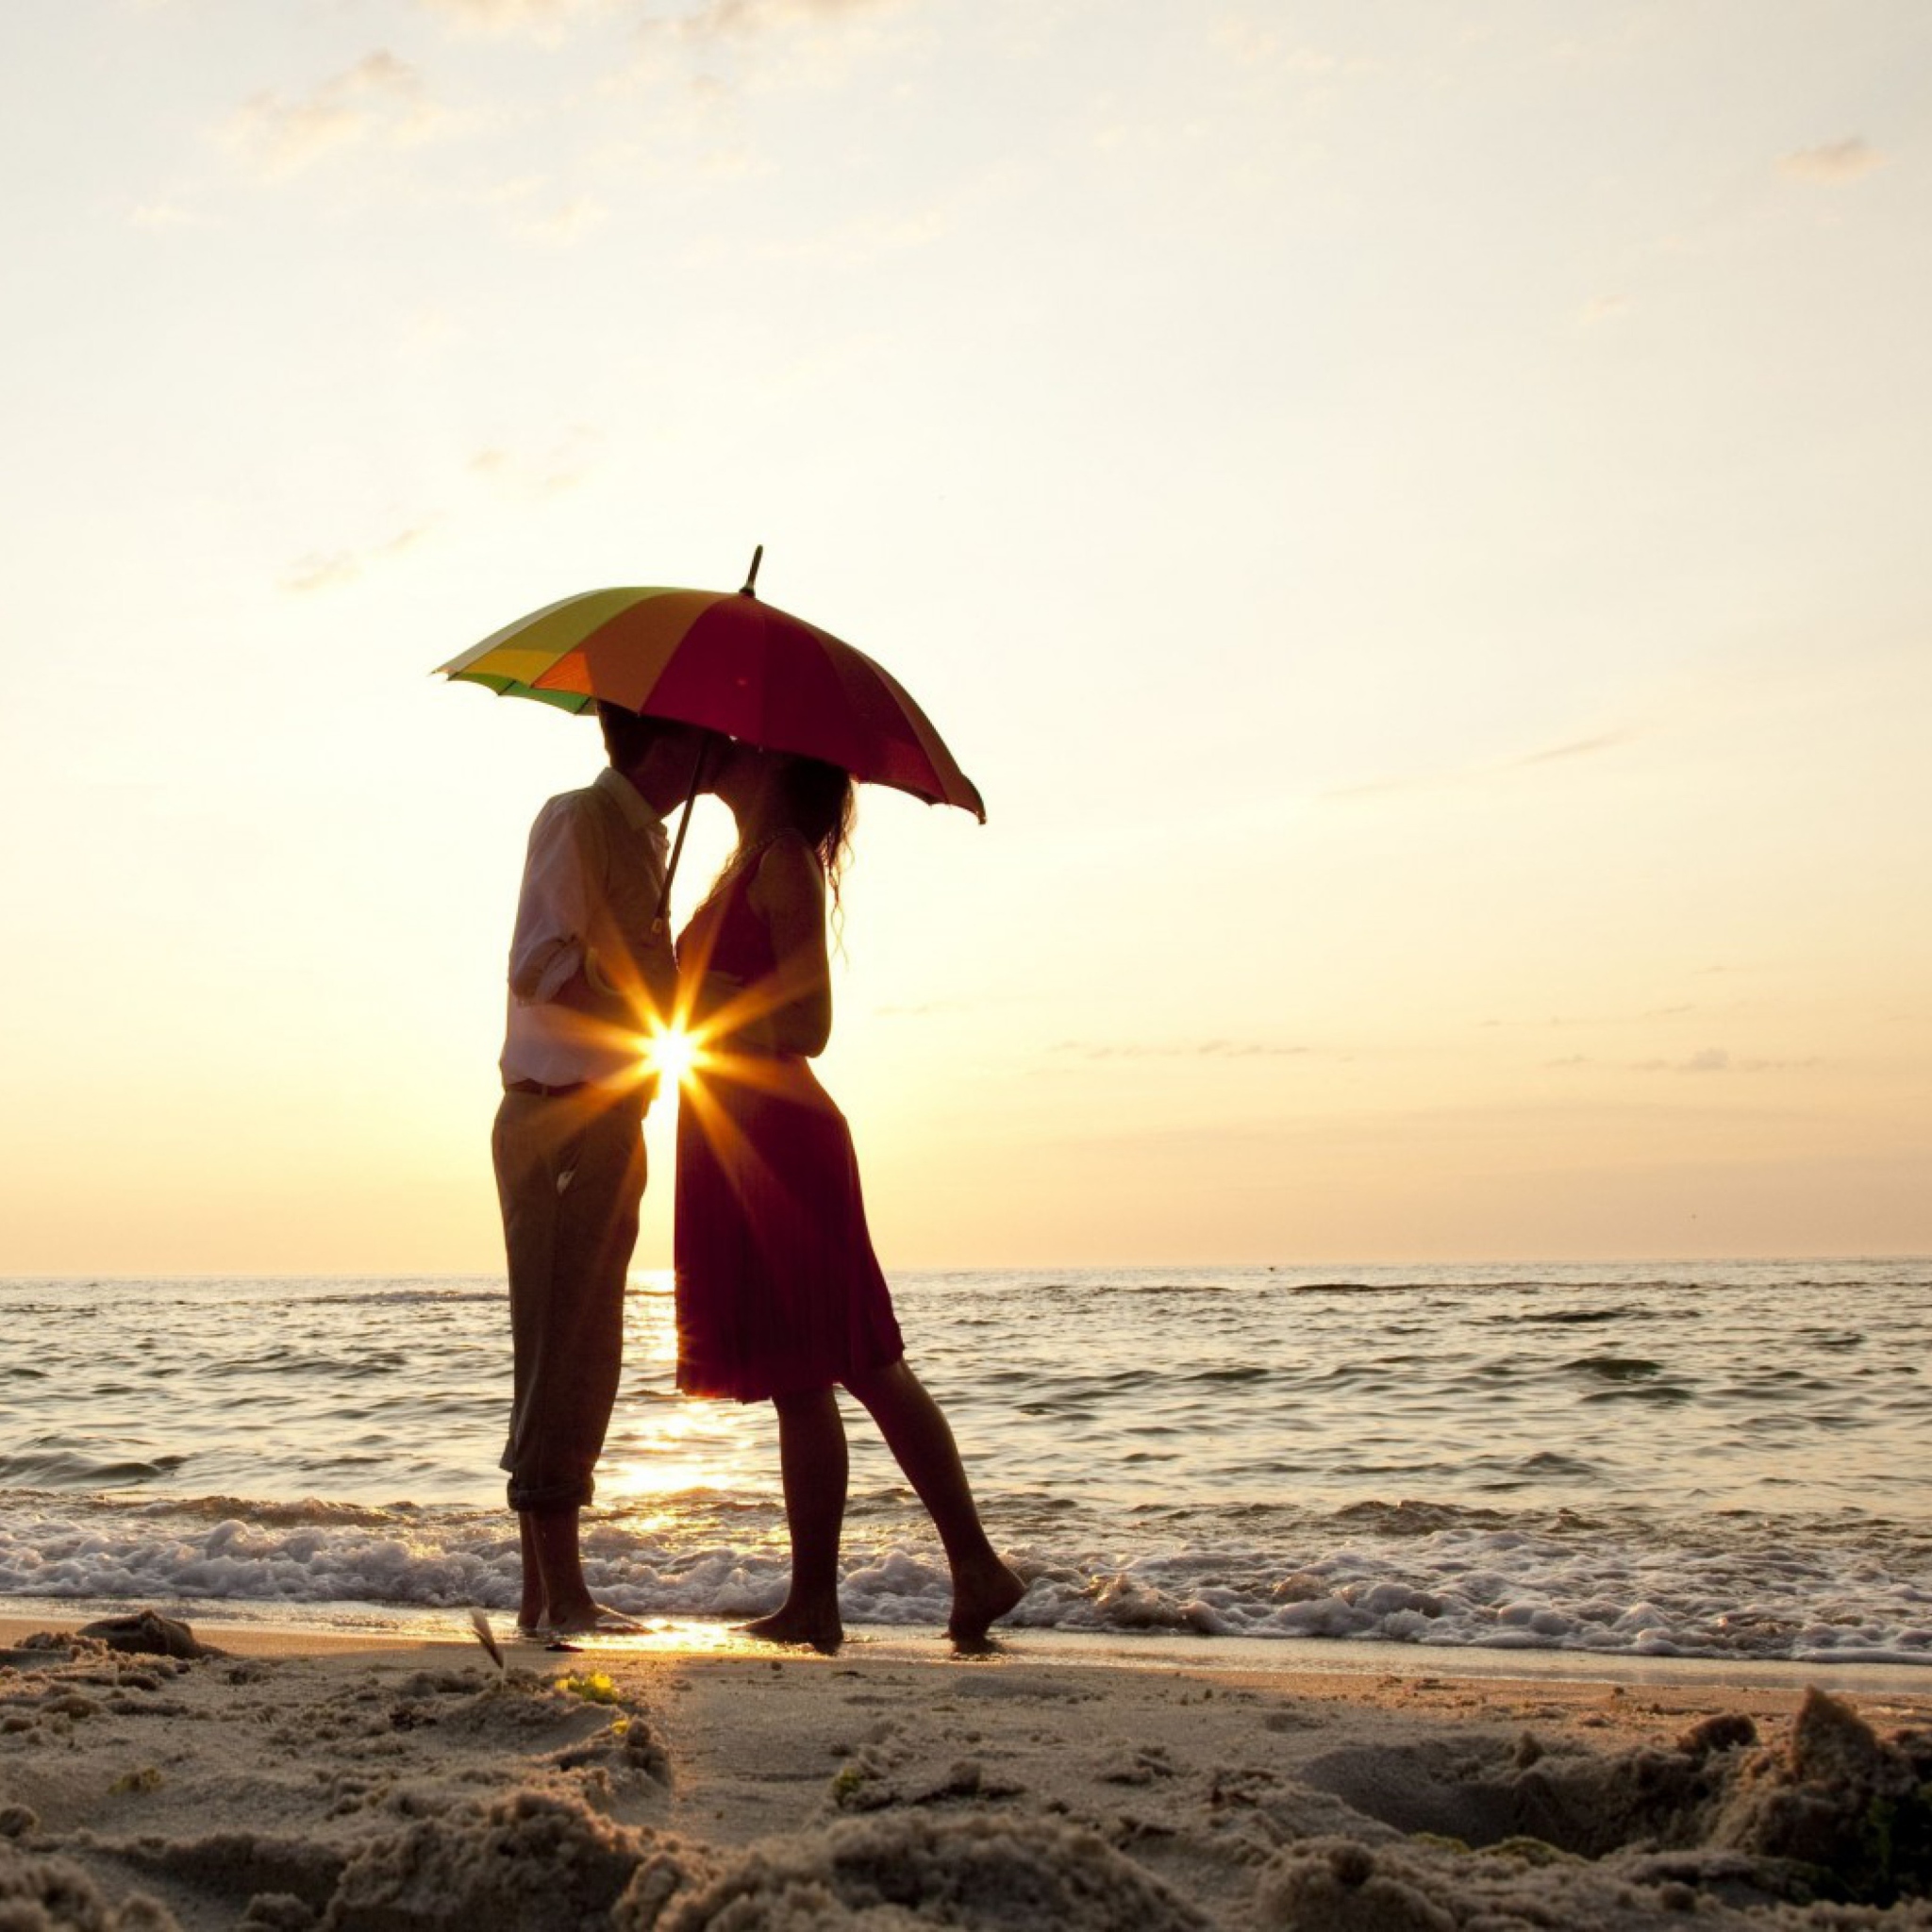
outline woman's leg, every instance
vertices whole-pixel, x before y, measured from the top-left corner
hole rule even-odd
[[[1025,1593],[1025,1586],[997,1555],[984,1532],[949,1424],[934,1399],[902,1359],[884,1368],[853,1378],[847,1385],[874,1419],[892,1455],[933,1519],[951,1566],[955,1597],[947,1631],[961,1649],[984,1646],[990,1624],[1011,1609]]]
[[[840,1541],[846,1498],[848,1467],[846,1438],[833,1389],[774,1398],[779,1423],[781,1471],[791,1553],[791,1577],[787,1600],[776,1612],[742,1626],[753,1636],[778,1642],[808,1643],[824,1652],[836,1651],[843,1640],[838,1595]]]

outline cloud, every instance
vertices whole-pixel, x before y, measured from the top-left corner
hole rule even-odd
[[[1607,733],[1566,741],[1489,768],[1498,772],[1511,772],[1571,759],[1615,748],[1627,741],[1628,733]]]
[[[275,92],[258,93],[238,109],[228,127],[230,143],[254,157],[264,174],[275,179],[304,168],[329,151],[376,138],[400,145],[428,138],[441,120],[415,70],[386,50],[376,50],[351,68],[323,82],[307,97],[292,100]]]
[[[1798,150],[1782,158],[1779,163],[1780,172],[1792,178],[1831,186],[1852,183],[1886,165],[1888,158],[1871,147],[1860,138],[1855,137],[1840,142]]]
[[[1212,43],[1241,65],[1317,76],[1332,75],[1345,66],[1341,56],[1292,39],[1277,28],[1249,18],[1221,22],[1211,33]],[[1355,61],[1347,64],[1358,67],[1365,63]]]
[[[903,5],[905,0],[705,0],[692,11],[674,19],[652,21],[651,26],[671,29],[682,37],[697,39],[749,38],[790,27],[823,25],[863,14],[885,12]]]
[[[870,216],[836,228],[783,239],[769,245],[765,252],[770,258],[817,260],[851,266],[875,260],[882,257],[925,248],[944,238],[951,228],[950,217],[937,207],[893,215]]]
[[[1724,1047],[1707,1047],[1677,1060],[1654,1059],[1632,1064],[1631,1071],[1646,1073],[1667,1073],[1690,1075],[1728,1074],[1733,1073],[1751,1074],[1814,1067],[1819,1064],[1816,1058],[1787,1060],[1757,1058],[1737,1059]]]
[[[471,475],[521,499],[544,499],[560,495],[577,487],[593,471],[602,440],[596,430],[577,424],[548,446],[538,450],[515,450],[493,444],[473,453],[466,465]]]
[[[1410,777],[1375,781],[1333,789],[1323,795],[1333,798],[1347,798],[1474,784],[1557,762],[1564,762],[1618,748],[1631,741],[1634,734],[1620,730],[1564,741],[1514,758],[1457,771]]]
[[[1100,1042],[1066,1041],[1056,1043],[1049,1051],[1090,1059],[1200,1058],[1246,1058],[1305,1057],[1312,1050],[1305,1046],[1216,1038],[1195,1042]]]
[[[133,225],[157,231],[183,227],[203,227],[210,225],[208,217],[175,203],[162,200],[135,204],[128,210],[128,219]]]
[[[503,208],[511,225],[520,235],[551,244],[567,247],[594,230],[608,218],[608,205],[587,193],[556,198],[543,207],[536,206],[540,197],[550,192],[547,184],[540,178],[516,180],[499,187],[489,199]]]
[[[556,206],[543,214],[532,217],[527,226],[529,232],[543,240],[560,243],[573,242],[601,225],[609,215],[607,205],[588,195],[581,195]]]
[[[573,19],[583,14],[608,10],[608,0],[418,0],[428,11],[452,19],[462,26],[491,33],[531,27],[550,39]]]
[[[1644,1063],[1645,1070],[1667,1071],[1691,1074],[1720,1074],[1732,1070],[1732,1059],[1727,1050],[1721,1048],[1704,1048],[1678,1061],[1670,1063],[1657,1061]]]
[[[1613,322],[1629,311],[1629,299],[1622,295],[1605,295],[1594,298],[1585,305],[1580,319],[1585,327],[1600,326]]]
[[[388,540],[360,551],[341,551],[330,553],[310,553],[291,565],[280,580],[282,589],[291,593],[305,595],[340,588],[360,576],[368,566],[401,555],[417,546],[430,535],[437,519],[428,518],[408,527]]]
[[[888,21],[911,9],[912,0],[697,0],[675,10],[655,0],[634,28],[634,58],[627,71],[612,77],[612,85],[653,88],[674,79],[714,119],[720,104],[735,98],[741,86],[822,92],[844,79],[851,60],[874,57]],[[707,127],[705,144],[716,142],[715,130]]]
[[[1684,1001],[1640,1009],[1601,1009],[1590,1012],[1555,1012],[1540,1017],[1504,1022],[1491,1021],[1485,1024],[1524,1024],[1557,1030],[1647,1025],[1665,1019],[1678,1019],[1700,1012],[1736,1012],[1736,1002],[1726,1003],[1720,1007],[1698,1001]]]
[[[471,475],[519,501],[539,501],[558,496],[578,486],[593,469],[602,440],[597,431],[577,424],[547,446],[528,451],[491,445],[473,453],[464,466]],[[443,519],[441,514],[425,514],[383,541],[363,548],[309,553],[290,565],[280,578],[281,589],[303,596],[338,589],[359,578],[368,569],[404,555],[428,540]]]

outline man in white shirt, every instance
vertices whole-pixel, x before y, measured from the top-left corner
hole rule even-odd
[[[504,1092],[491,1141],[508,1251],[514,1366],[513,1409],[504,1457],[509,1505],[519,1515],[523,1573],[519,1630],[530,1636],[625,1628],[624,1619],[595,1604],[583,1574],[577,1532],[620,1380],[625,1291],[646,1175],[641,1123],[656,1086],[642,1064],[643,1040],[654,1015],[670,1009],[676,976],[670,938],[657,921],[667,847],[661,815],[688,793],[705,733],[599,704],[609,764],[591,787],[548,800],[531,831],[509,960],[508,1028],[501,1060]]]

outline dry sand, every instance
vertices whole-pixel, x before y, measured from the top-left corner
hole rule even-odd
[[[229,1654],[192,1658],[133,1655],[0,1620],[0,1932],[42,1928],[621,1928],[907,1932],[916,1927],[1309,1928],[1309,1932],[1512,1932],[1519,1927],[1932,1927],[1932,1695],[1750,1688],[1692,1676],[1667,1685],[1454,1674],[1407,1652],[1376,1674],[1306,1672],[1301,1648],[1269,1670],[1087,1665],[1021,1636],[991,1660],[924,1660],[905,1642],[851,1644],[843,1656],[509,1648],[503,1672],[473,1641],[395,1647],[201,1629]]]

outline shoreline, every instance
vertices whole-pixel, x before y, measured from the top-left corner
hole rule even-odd
[[[1334,1638],[1261,1639],[1171,1633],[1085,1632],[995,1625],[992,1661],[1074,1670],[1176,1673],[1259,1684],[1350,1683],[1365,1679],[1434,1679],[1500,1688],[1616,1687],[1709,1696],[1799,1692],[1814,1687],[1835,1695],[1924,1701],[1932,1715],[1932,1669],[1910,1665],[1644,1656],[1512,1646],[1426,1645]],[[330,1606],[369,1617],[362,1630],[304,1619],[302,1606],[135,1604],[131,1600],[0,1598],[0,1650],[10,1650],[38,1631],[76,1631],[87,1623],[150,1607],[190,1625],[205,1642],[238,1656],[282,1657],[348,1653],[482,1652],[465,1609],[392,1611],[382,1606]],[[512,1664],[531,1669],[578,1657],[599,1661],[736,1658],[919,1665],[973,1663],[951,1655],[942,1632],[915,1625],[851,1624],[838,1657],[827,1659],[746,1639],[729,1623],[701,1619],[648,1619],[640,1638],[578,1639],[565,1651],[516,1641],[508,1613],[488,1612],[492,1632]]]

